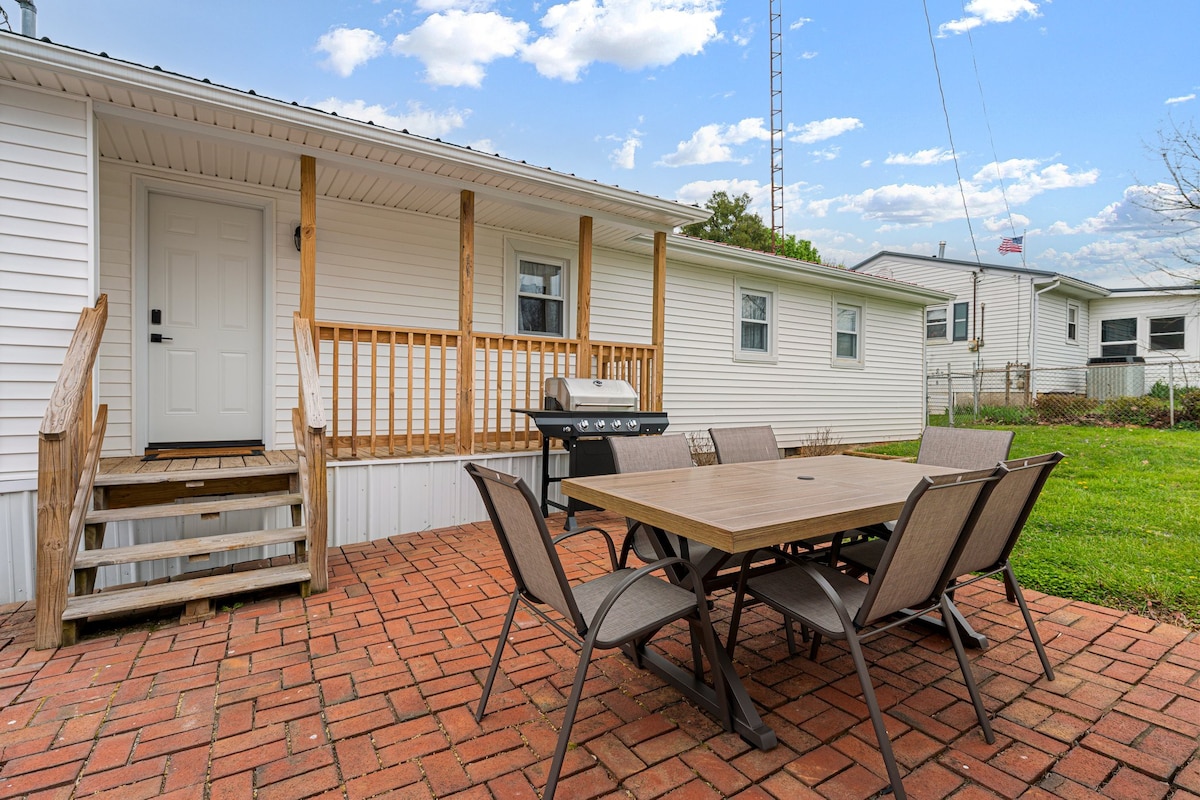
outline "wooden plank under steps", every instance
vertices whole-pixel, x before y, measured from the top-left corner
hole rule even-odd
[[[86,515],[85,522],[89,524],[136,520],[155,519],[218,513],[228,511],[250,510],[303,504],[303,496],[299,493],[285,493],[260,496],[189,503],[180,503],[99,510],[93,510]]]
[[[220,597],[309,581],[311,576],[308,563],[248,570],[97,593],[89,595],[69,597],[63,616],[63,622],[73,622],[95,616],[181,605],[199,599]]]
[[[305,527],[294,527],[207,536],[126,546],[82,551],[76,557],[74,566],[76,570],[161,559],[199,555],[256,547],[290,543],[304,540],[306,535]]]
[[[147,471],[134,473],[112,472],[102,472],[96,477],[95,486],[102,486],[151,484],[170,482],[211,481],[230,478],[244,478],[297,473],[298,465],[294,462],[259,465],[204,469]]]

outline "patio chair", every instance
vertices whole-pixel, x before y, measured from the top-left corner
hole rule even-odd
[[[701,645],[709,662],[723,726],[731,727],[724,682],[717,664],[716,642],[700,577],[695,567],[681,558],[666,558],[635,570],[617,568],[613,540],[601,528],[579,528],[552,540],[533,494],[523,480],[469,462],[465,468],[477,485],[511,571],[515,586],[474,718],[481,722],[519,604],[580,647],[579,661],[542,799],[551,800],[556,788],[593,650],[631,645],[635,653],[644,647],[644,642],[665,625],[682,618],[690,621],[694,654]],[[604,535],[613,572],[572,587],[567,581],[555,544],[587,531],[598,531]],[[651,573],[666,569],[676,570],[684,579],[679,586]],[[703,681],[703,668],[697,657],[693,670],[697,681]],[[557,613],[562,619],[548,615],[543,606]]]
[[[779,456],[779,448],[771,425],[763,426],[715,428],[709,428],[709,434],[713,444],[717,460],[719,464],[777,460]]]
[[[1054,673],[1010,563],[1010,555],[1051,471],[1065,456],[1056,452],[1027,458],[1010,460],[1004,463],[1007,471],[992,492],[951,572],[952,579],[948,589],[952,599],[954,589],[1000,573],[1003,577],[1008,600],[1018,604],[1047,679],[1054,681]],[[841,555],[842,560],[868,574],[876,573],[885,548],[885,540],[876,539],[845,547]]]
[[[916,463],[970,470],[988,469],[1007,459],[1014,433],[1010,431],[926,426],[922,433]],[[833,537],[830,548],[829,563],[835,567],[848,541],[861,542],[869,541],[872,536],[887,539],[895,525],[893,521],[849,531]]]
[[[694,467],[690,446],[683,435],[643,436],[611,437],[608,440],[612,453],[616,473],[630,473]],[[717,568],[729,555],[706,545],[681,538],[671,532],[665,536],[675,554],[684,556],[701,568],[701,576]],[[652,562],[660,557],[655,548],[650,528],[637,520],[627,519],[628,531],[622,545],[618,563],[623,569],[627,564],[629,553],[633,551],[643,562]]]
[[[902,800],[906,796],[860,642],[937,608],[947,615],[951,604],[945,593],[957,555],[1003,467],[922,479],[909,495],[873,580],[868,584],[824,564],[788,556],[791,562],[785,569],[751,577],[743,566],[731,616],[728,647],[731,654],[736,644],[742,609],[748,597],[766,604],[781,613],[787,626],[795,619],[814,631],[810,657],[814,657],[823,637],[845,640],[849,649],[895,796]],[[987,743],[994,743],[994,736],[956,627],[948,626],[958,663]]]

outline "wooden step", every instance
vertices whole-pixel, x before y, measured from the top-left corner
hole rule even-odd
[[[298,472],[298,465],[294,462],[278,464],[207,469],[149,471],[133,473],[103,473],[96,475],[95,486],[120,486],[220,480],[294,474]]]
[[[184,557],[256,547],[305,541],[306,530],[303,526],[207,536],[127,546],[81,551],[76,557],[74,566],[76,570],[178,557]]]
[[[194,600],[226,596],[307,581],[311,578],[308,563],[262,568],[128,588],[69,598],[63,616],[63,622],[71,622],[95,616],[144,610],[184,604]]]
[[[288,493],[188,503],[175,503],[89,511],[85,518],[85,523],[89,524],[176,517],[218,513],[228,511],[250,510],[303,504],[303,498],[301,493]]]

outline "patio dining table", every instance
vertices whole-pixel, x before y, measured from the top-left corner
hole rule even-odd
[[[955,473],[962,470],[901,461],[838,455],[574,478],[561,481],[565,495],[640,521],[656,530],[659,550],[671,551],[665,531],[735,554],[800,540],[819,540],[836,532],[895,519],[913,488],[923,476]],[[763,722],[724,650],[718,647],[719,668],[727,681],[735,731],[764,751],[776,745],[776,734]],[[653,652],[640,655],[647,666],[711,713],[719,713],[713,690],[692,674]]]

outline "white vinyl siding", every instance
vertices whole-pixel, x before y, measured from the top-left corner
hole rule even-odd
[[[1091,302],[1090,325],[1094,345],[1089,355],[1100,356],[1100,328],[1102,320],[1125,318],[1138,319],[1137,355],[1145,357],[1148,363],[1160,362],[1200,360],[1200,291],[1165,292],[1158,294],[1147,292],[1114,293],[1110,297]],[[1183,316],[1183,350],[1153,350],[1150,342],[1151,320]]]
[[[81,310],[92,303],[93,274],[91,269],[92,205],[90,108],[87,103],[36,91],[0,85],[0,362],[5,366],[0,386],[0,484],[9,481],[28,483],[36,478],[38,429]]]
[[[733,295],[736,276],[728,271],[704,268],[672,260],[668,250],[664,408],[670,416],[672,432],[702,431],[713,425],[772,424],[782,447],[797,447],[826,428],[843,444],[917,437],[923,425],[924,380],[921,359],[924,331],[922,306],[868,298],[863,300],[865,324],[861,346],[866,358],[863,370],[835,369],[829,356],[834,346],[833,293],[798,282],[779,282],[777,294],[778,341],[776,363],[730,361],[714,366],[713,353],[732,352],[736,346],[737,318]],[[888,397],[888,414],[879,414],[879,396]]]

